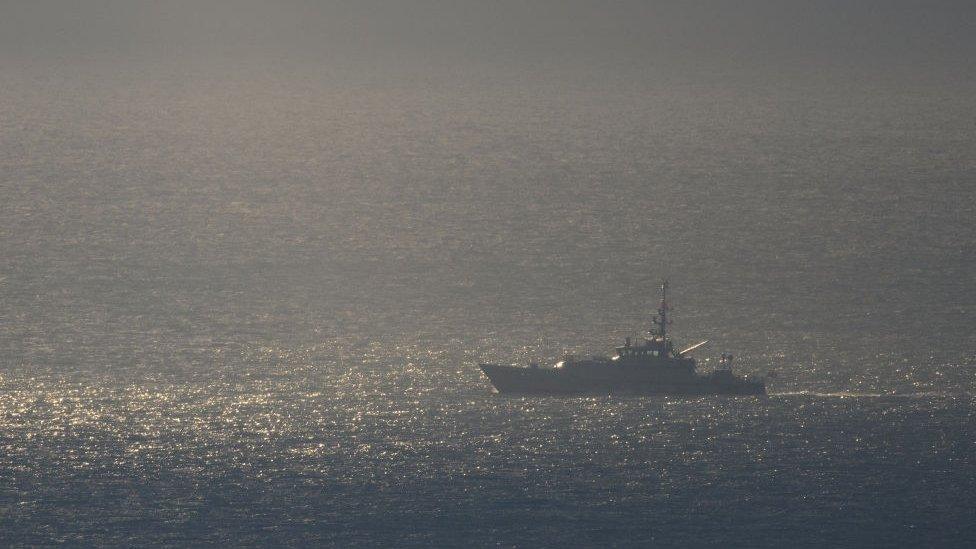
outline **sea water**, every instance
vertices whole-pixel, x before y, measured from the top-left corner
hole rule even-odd
[[[976,144],[969,91],[928,81],[905,87],[870,81],[764,83],[543,77],[350,80],[334,74],[133,74],[94,69],[52,79],[25,71],[9,76],[0,96],[0,540],[5,545],[87,544],[588,545],[968,545],[976,542],[976,424],[974,418]],[[734,353],[739,374],[768,377],[769,397],[519,398],[495,395],[476,364],[552,362],[564,355],[605,352],[648,327],[663,278],[671,279],[674,335],[679,345],[711,341],[694,353],[707,371],[723,352]]]

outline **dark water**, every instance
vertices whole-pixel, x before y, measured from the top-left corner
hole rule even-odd
[[[15,71],[0,92],[0,540],[5,544],[187,544],[578,545],[968,545],[976,543],[976,429],[973,412],[976,335],[976,161],[971,90],[943,84],[836,81],[786,85],[551,77],[362,80],[316,75],[139,75],[131,80],[96,72],[54,78]],[[552,360],[566,352],[602,352],[647,324],[657,281],[673,281],[676,337],[683,343],[711,340],[697,355],[708,368],[721,352],[733,352],[744,374],[775,372],[769,398],[522,399],[493,396],[476,362]]]

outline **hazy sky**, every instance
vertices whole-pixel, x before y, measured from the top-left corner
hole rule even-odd
[[[497,1],[438,0],[327,2],[308,0],[161,0],[13,0],[0,3],[0,61],[30,68],[86,62],[136,63],[253,65],[268,64],[356,66],[377,69],[409,67],[466,70],[474,68],[660,68],[675,71],[746,70],[828,70],[926,72],[953,77],[972,73],[976,41],[976,3],[969,1],[783,1],[779,0],[586,2],[575,0]]]

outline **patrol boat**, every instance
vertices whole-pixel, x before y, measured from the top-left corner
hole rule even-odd
[[[497,392],[528,395],[591,395],[614,394],[695,396],[708,395],[766,395],[765,381],[745,378],[734,374],[732,368],[733,355],[723,353],[718,368],[706,373],[696,371],[696,360],[688,355],[692,351],[704,345],[706,340],[677,352],[668,333],[670,307],[667,301],[668,281],[661,285],[661,301],[651,329],[642,343],[632,342],[629,336],[622,347],[617,347],[615,356],[578,359],[570,356],[550,367],[541,367],[534,363],[526,367],[522,366],[491,364],[479,365]]]

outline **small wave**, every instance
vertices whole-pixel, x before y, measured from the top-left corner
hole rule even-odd
[[[781,392],[769,393],[769,396],[809,396],[823,398],[925,398],[947,396],[952,396],[948,394],[932,391],[912,393],[894,393],[840,391],[830,392],[808,391],[793,391],[791,392]]]

